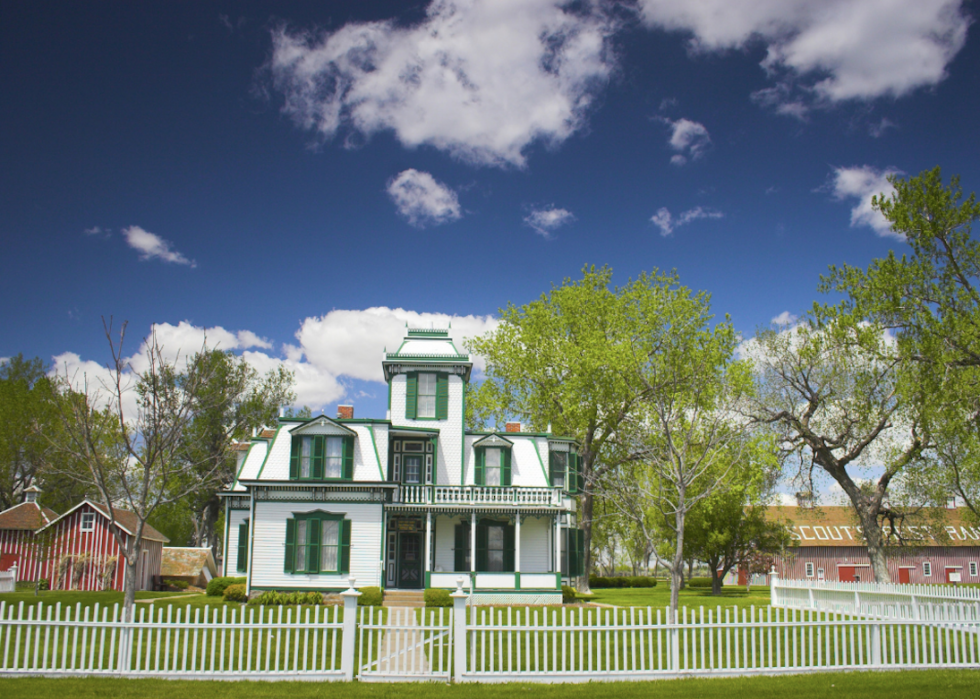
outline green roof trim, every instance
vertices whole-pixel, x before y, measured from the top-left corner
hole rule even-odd
[[[449,329],[434,329],[412,328],[408,328],[407,333],[408,337],[430,337],[449,338]]]
[[[397,361],[403,359],[414,361],[442,361],[458,363],[459,362],[470,362],[470,356],[467,354],[410,354],[386,353],[386,361]]]
[[[408,426],[401,426],[391,425],[390,431],[394,432],[399,431],[419,432],[440,435],[440,428],[431,428]]]

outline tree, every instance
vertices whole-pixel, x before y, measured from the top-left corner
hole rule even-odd
[[[883,520],[893,521],[902,514],[888,504],[889,487],[909,466],[920,463],[930,443],[923,433],[919,414],[899,394],[903,360],[895,345],[884,335],[880,326],[863,324],[839,309],[815,309],[815,316],[788,330],[762,329],[745,352],[754,359],[758,384],[757,397],[750,410],[755,419],[774,428],[784,454],[798,465],[797,479],[806,491],[814,492],[813,471],[823,472],[839,484],[858,517],[876,579],[888,583],[890,578],[885,561]],[[874,477],[875,469],[882,471],[875,481],[861,476]]]
[[[211,406],[204,404],[207,384],[213,379],[210,364],[181,377],[174,363],[167,361],[154,333],[144,343],[142,358],[144,368],[137,370],[123,356],[126,323],[122,326],[117,344],[113,337],[111,323],[103,324],[111,353],[110,380],[91,386],[86,376],[81,379],[81,391],[71,390],[78,377],[64,376],[66,400],[57,402],[65,440],[50,443],[57,455],[85,464],[86,472],[74,474],[97,492],[110,520],[110,530],[116,538],[125,564],[124,602],[126,618],[131,619],[135,599],[137,567],[144,529],[148,520],[160,506],[186,497],[215,477],[221,463],[187,460],[185,437],[193,421],[194,411]],[[120,506],[132,512],[137,520],[131,537],[127,537],[116,524],[116,508]],[[135,410],[129,414],[126,407],[129,390],[136,393]]]
[[[24,489],[31,486],[43,471],[50,457],[50,444],[43,434],[54,427],[55,414],[52,408],[52,400],[56,394],[54,382],[45,375],[44,366],[39,358],[26,360],[21,353],[0,364],[0,511],[21,503]]]
[[[972,225],[980,219],[980,207],[973,193],[964,200],[958,177],[952,177],[948,186],[944,185],[939,167],[908,179],[889,177],[896,191],[890,196],[880,195],[872,199],[872,206],[890,222],[893,231],[902,235],[912,251],[899,257],[892,251],[886,258],[874,260],[866,269],[850,266],[833,267],[822,282],[822,290],[845,294],[841,307],[849,314],[875,323],[893,333],[900,355],[909,362],[902,388],[903,399],[918,406],[926,429],[938,444],[936,468],[918,481],[932,487],[926,494],[942,502],[951,491],[957,493],[980,520],[980,339],[980,243],[971,236]]]
[[[186,472],[184,481],[173,484],[179,489],[188,490],[186,505],[193,514],[193,546],[209,545],[214,555],[218,554],[219,539],[214,532],[221,505],[217,492],[230,487],[235,479],[237,460],[231,446],[237,441],[247,440],[254,428],[274,423],[281,406],[294,400],[292,373],[280,366],[261,377],[244,359],[233,354],[215,349],[205,349],[193,357],[179,383],[197,386],[190,409],[191,419],[181,436],[181,457],[186,463],[197,465]],[[199,381],[197,375],[208,376],[207,382]]]
[[[657,352],[656,342],[673,318],[676,306],[690,302],[690,291],[679,286],[677,274],[645,273],[621,287],[611,288],[612,269],[585,267],[581,281],[566,280],[538,299],[520,307],[510,304],[500,312],[502,322],[494,330],[468,343],[468,349],[486,359],[486,380],[468,396],[469,424],[501,423],[508,418],[517,418],[537,431],[551,431],[578,439],[584,490],[580,495],[579,520],[584,533],[585,571],[578,587],[587,591],[592,564],[591,541],[595,502],[595,482],[608,465],[604,459],[608,444],[652,389],[638,379],[649,357]]]

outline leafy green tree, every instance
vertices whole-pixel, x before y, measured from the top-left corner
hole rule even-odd
[[[588,591],[588,576],[592,569],[591,542],[597,480],[611,464],[606,458],[611,441],[655,387],[641,379],[646,364],[659,352],[659,343],[681,319],[682,308],[703,302],[703,294],[692,297],[689,291],[679,285],[676,274],[646,273],[620,287],[611,288],[612,269],[586,267],[580,280],[567,279],[536,300],[519,307],[511,304],[500,312],[502,322],[494,330],[467,343],[470,350],[486,359],[486,380],[468,396],[469,425],[495,423],[498,427],[507,418],[517,418],[537,431],[551,431],[578,439],[584,485],[578,513],[585,540],[585,573],[578,587]]]
[[[980,243],[972,235],[972,227],[980,218],[980,207],[974,193],[965,199],[957,176],[944,185],[939,167],[910,178],[889,177],[896,191],[890,196],[873,197],[872,206],[890,222],[893,230],[903,235],[911,251],[898,257],[893,251],[886,258],[874,260],[866,269],[847,265],[832,267],[821,288],[846,295],[841,307],[849,315],[876,323],[894,334],[900,356],[908,360],[900,389],[904,401],[916,405],[922,417],[923,431],[931,434],[936,445],[934,468],[913,481],[925,487],[925,494],[942,503],[950,492],[956,492],[980,520]]]

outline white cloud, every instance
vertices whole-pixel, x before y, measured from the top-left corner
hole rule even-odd
[[[348,397],[343,378],[384,382],[381,364],[383,350],[396,351],[407,327],[451,327],[450,333],[460,351],[465,352],[463,340],[495,328],[498,322],[493,316],[463,316],[434,313],[421,313],[398,308],[374,307],[362,310],[335,310],[321,317],[305,318],[295,336],[298,344],[284,344],[277,353],[269,341],[248,330],[231,331],[219,326],[205,328],[183,321],[175,325],[161,322],[153,327],[164,358],[181,366],[183,362],[205,347],[238,351],[249,364],[262,374],[281,366],[295,373],[296,407],[306,405],[316,410]],[[112,384],[114,373],[96,361],[82,359],[77,353],[65,352],[53,358],[51,373],[66,377],[79,391],[87,380],[89,392],[99,395],[99,405],[104,405],[108,392],[104,387]],[[148,365],[145,339],[135,353],[126,357],[127,373],[123,382],[131,389],[133,383],[130,371],[144,371]],[[132,389],[124,393],[124,408],[129,415],[135,415],[137,397]],[[482,371],[485,365],[481,358],[473,356],[476,371]]]
[[[131,226],[121,231],[128,245],[139,252],[141,260],[149,260],[158,258],[166,262],[196,267],[196,262],[186,257],[181,253],[172,249],[172,243],[153,233],[149,232],[138,226]]]
[[[698,206],[682,213],[675,218],[666,207],[662,207],[651,217],[651,221],[660,229],[661,236],[667,237],[677,228],[699,219],[718,219],[723,217],[723,213]]]
[[[530,214],[523,219],[525,223],[531,227],[539,234],[547,239],[551,239],[554,231],[558,228],[574,221],[575,217],[571,212],[565,209],[552,206],[549,208],[532,210]]]
[[[388,182],[387,191],[399,213],[407,219],[411,225],[422,228],[428,225],[437,225],[457,220],[462,216],[456,192],[434,179],[431,174],[413,169],[407,169]]]
[[[771,319],[771,324],[778,326],[789,326],[794,324],[798,320],[798,316],[786,310]]]
[[[788,105],[784,113],[800,116],[806,112],[800,97],[828,102],[904,95],[918,88],[936,84],[945,78],[946,67],[964,44],[970,19],[962,9],[962,0],[739,0],[640,0],[642,18],[650,26],[691,33],[691,49],[702,52],[715,52],[740,48],[759,40],[767,47],[767,57],[761,64],[770,76],[789,89],[786,95],[770,95],[775,105]]]
[[[835,168],[831,185],[834,196],[840,200],[857,199],[858,203],[851,210],[851,227],[863,225],[873,228],[879,236],[896,238],[903,241],[905,236],[892,230],[889,222],[878,212],[872,208],[871,201],[873,196],[883,194],[888,197],[894,194],[894,189],[887,179],[888,175],[895,174],[899,171],[893,169],[879,170],[869,166],[847,168],[843,167]]]
[[[897,124],[885,117],[883,117],[878,123],[869,125],[869,134],[874,138],[879,138],[884,135],[889,128],[898,128]]]
[[[85,229],[84,234],[92,236],[96,235],[105,237],[109,237],[111,233],[111,229],[104,229],[99,226],[93,226],[93,227]]]
[[[685,165],[689,159],[694,160],[701,158],[711,143],[709,132],[703,124],[683,118],[674,121],[663,118],[663,122],[671,126],[671,135],[668,144],[677,152],[671,159],[671,163],[677,165]]]
[[[607,82],[615,63],[608,44],[617,26],[599,3],[567,3],[560,0],[433,0],[428,6],[425,19],[413,26],[399,26],[393,21],[350,23],[333,32],[319,34],[279,27],[272,33],[272,54],[268,66],[274,88],[284,95],[283,111],[301,127],[329,139],[341,130],[366,136],[389,129],[407,148],[427,144],[472,164],[524,166],[526,149],[532,142],[560,143],[581,128],[597,91]]]

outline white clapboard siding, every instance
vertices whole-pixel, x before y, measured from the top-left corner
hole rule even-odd
[[[379,586],[382,534],[382,505],[376,504],[330,502],[273,502],[259,501],[254,504],[255,514],[253,537],[250,585],[252,589],[274,589],[333,590],[346,588],[348,577],[355,578],[360,586]],[[350,570],[348,575],[324,575],[290,574],[284,572],[284,553],[286,521],[296,514],[318,510],[343,515],[351,521]]]
[[[444,421],[405,419],[406,386],[406,375],[395,375],[391,382],[391,407],[392,429],[397,430],[398,426],[430,428],[439,428],[439,433],[436,478],[438,484],[459,485],[461,477],[461,464],[463,445],[463,399],[464,383],[460,376],[449,375],[447,417]]]
[[[237,570],[238,560],[239,530],[240,525],[245,521],[249,519],[250,515],[249,510],[229,510],[228,525],[227,547],[224,557],[224,575],[227,576],[237,577],[246,574]]]
[[[551,544],[551,538],[554,527],[553,518],[549,516],[539,517],[525,517],[521,523],[521,548],[520,571],[524,573],[534,573],[553,572],[551,563],[553,555]]]

